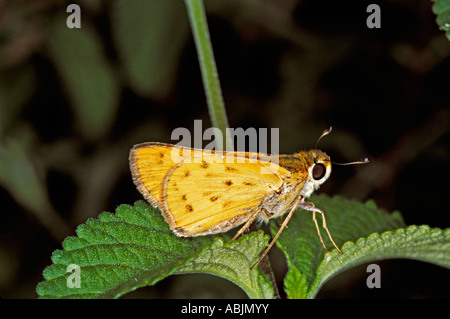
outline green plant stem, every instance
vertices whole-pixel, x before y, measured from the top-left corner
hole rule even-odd
[[[204,0],[185,0],[186,5],[194,38],[198,54],[202,77],[211,121],[213,126],[219,128],[224,137],[223,141],[227,143],[223,145],[223,150],[225,145],[233,145],[228,143],[231,141],[226,140],[226,129],[228,126],[228,122],[223,98],[211,43],[208,28],[203,1]]]
[[[198,54],[202,77],[205,90],[210,117],[213,126],[219,128],[223,135],[223,144],[222,149],[226,149],[225,145],[232,148],[233,142],[226,132],[226,128],[229,127],[219,79],[210,38],[203,1],[204,0],[185,0],[186,5],[195,42]],[[279,298],[278,292],[269,260],[265,258],[262,271],[267,274],[271,280],[274,286],[275,296]]]

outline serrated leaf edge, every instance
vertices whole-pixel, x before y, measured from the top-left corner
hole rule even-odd
[[[408,241],[408,237],[417,236],[417,233],[425,233],[438,235],[446,239],[450,239],[450,228],[444,229],[436,228],[432,228],[428,225],[411,225],[405,228],[399,228],[395,230],[391,230],[380,233],[375,232],[365,237],[361,237],[355,242],[349,241],[344,244],[342,248],[344,255],[342,255],[335,249],[330,252],[326,253],[317,270],[316,276],[314,281],[308,289],[307,298],[314,298],[326,282],[338,274],[350,268],[372,261],[387,259],[399,259],[403,258],[428,262],[445,267],[450,268],[450,265],[444,265],[409,254],[405,251],[392,252],[390,249],[383,249],[383,247],[376,249],[368,255],[361,255],[361,258],[357,258],[353,260],[350,259],[346,261],[346,254],[356,250],[370,250],[373,246],[385,241]],[[337,263],[341,266],[336,267],[337,271],[328,272],[323,278],[318,274],[334,261],[340,259]],[[373,255],[379,253],[378,257]],[[399,238],[394,238],[399,235]]]

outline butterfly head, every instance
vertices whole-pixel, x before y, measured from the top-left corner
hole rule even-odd
[[[314,184],[316,189],[326,180],[327,180],[331,172],[331,164],[342,165],[347,165],[364,164],[369,162],[369,159],[367,158],[357,161],[342,163],[331,162],[330,157],[323,152],[317,149],[317,145],[321,138],[327,135],[331,132],[332,128],[331,126],[326,129],[323,132],[319,137],[316,142],[314,149],[308,152],[308,157],[313,158],[313,163],[310,165],[308,170],[310,179]]]
[[[308,179],[313,186],[314,190],[318,189],[320,185],[326,181],[330,177],[332,167],[331,163],[330,158],[326,153],[317,149],[313,149],[307,152],[307,156],[309,160],[308,163]]]

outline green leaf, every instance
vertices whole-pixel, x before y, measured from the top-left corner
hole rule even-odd
[[[212,245],[204,248],[201,253],[186,264],[176,270],[176,274],[204,272],[225,278],[233,282],[242,288],[250,298],[266,299],[270,298],[274,298],[274,290],[269,280],[258,271],[249,269],[257,261],[262,249],[267,246],[268,240],[268,236],[261,231],[242,236],[239,240],[227,244],[221,239],[216,240]]]
[[[119,0],[112,3],[113,32],[114,40],[118,49],[120,59],[124,68],[127,84],[138,94],[155,98],[162,98],[166,96],[175,82],[176,73],[178,69],[180,55],[189,35],[188,28],[188,21],[185,14],[183,4],[176,1],[155,1],[139,0],[131,1]]]
[[[450,39],[450,0],[433,0],[434,2],[432,9],[433,11],[437,16],[437,17],[436,21],[439,26],[440,29],[446,32],[446,36],[449,41]]]
[[[62,80],[63,88],[68,94],[75,116],[77,129],[86,138],[90,140],[96,140],[106,135],[114,123],[118,108],[120,91],[118,80],[101,47],[101,39],[87,19],[82,20],[82,29],[69,29],[66,24],[67,15],[61,14],[55,17],[55,21],[51,24],[47,39],[47,51]]]
[[[62,240],[69,230],[69,228],[59,214],[53,207],[49,198],[45,182],[42,178],[45,174],[41,166],[35,164],[39,163],[39,156],[33,153],[32,146],[37,140],[35,133],[29,125],[18,125],[10,136],[3,136],[0,142],[0,183],[1,187],[7,190],[17,203],[30,212],[45,226],[56,240]]]
[[[4,135],[8,128],[16,124],[16,119],[20,114],[28,101],[32,96],[35,91],[37,77],[33,69],[30,65],[22,65],[24,66],[14,68],[14,70],[1,70],[0,75],[0,135]]]
[[[399,213],[390,214],[379,208],[371,201],[364,204],[337,196],[332,198],[321,195],[312,197],[316,205],[324,211],[326,216],[328,227],[336,243],[343,251],[342,256],[335,248],[330,252],[325,252],[319,240],[310,212],[297,211],[289,223],[289,228],[284,230],[277,243],[286,255],[289,269],[285,279],[285,287],[288,298],[314,298],[323,284],[333,276],[351,267],[368,262],[390,258],[407,258],[425,261],[446,267],[450,267],[450,230],[432,229],[428,226],[411,226],[407,228],[401,228],[404,224]],[[330,241],[326,238],[326,234],[322,232],[327,247],[332,248]],[[271,226],[272,232],[276,232],[279,228],[274,222]]]
[[[444,230],[436,228],[433,229],[426,225],[419,226],[413,225],[406,228],[401,228],[394,231],[388,231],[381,234],[374,233],[367,237],[359,239],[356,243],[350,242],[346,243],[343,248],[344,255],[342,255],[336,251],[329,253],[320,265],[317,271],[317,275],[308,292],[307,298],[313,298],[317,293],[321,286],[331,277],[347,269],[363,263],[384,259],[401,258],[405,258],[428,262],[445,267],[450,268],[450,228]]]
[[[67,237],[63,243],[63,250],[56,250],[52,256],[52,264],[43,271],[45,281],[38,284],[36,293],[43,298],[116,298],[140,287],[153,284],[174,273],[182,273],[199,272],[213,274],[230,280],[240,286],[252,297],[271,297],[271,288],[267,278],[256,269],[249,271],[250,266],[258,259],[261,249],[268,243],[268,237],[261,232],[242,237],[238,241],[225,244],[223,239],[219,237],[206,236],[191,238],[184,238],[175,236],[158,210],[142,201],[138,201],[134,206],[122,205],[116,209],[116,214],[105,212],[99,215],[99,219],[91,219],[77,228],[77,237]],[[80,267],[80,288],[70,288],[67,282],[72,274],[67,267],[74,264]]]
[[[290,298],[304,298],[312,294],[310,290],[312,283],[316,280],[317,270],[326,253],[321,244],[310,212],[299,210],[294,213],[289,223],[288,228],[284,230],[277,242],[277,244],[286,255],[289,269],[285,281],[286,294]],[[346,241],[353,241],[372,233],[395,229],[404,225],[401,215],[397,212],[389,215],[386,211],[377,208],[375,204],[371,201],[364,204],[337,196],[330,198],[325,195],[316,195],[311,198],[317,207],[324,211],[328,227],[335,242],[340,248]],[[321,229],[322,236],[328,249],[333,247],[325,232]],[[280,228],[277,223],[271,222],[271,231],[274,235]],[[322,225],[320,213],[317,217],[320,226]]]

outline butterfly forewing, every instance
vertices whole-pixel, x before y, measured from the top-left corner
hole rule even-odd
[[[175,147],[174,145],[159,143],[144,143],[135,146],[130,153],[130,160],[133,179],[139,190],[153,205],[160,206],[160,201],[162,197],[162,183],[170,169],[187,158],[194,156],[194,149]]]
[[[266,198],[281,187],[286,177],[290,175],[289,171],[269,161],[269,157],[254,153],[235,152],[224,155],[220,152],[206,152],[200,149],[193,149],[185,148],[182,153],[179,147],[166,144],[145,144],[134,148],[134,154],[130,155],[134,167],[135,182],[143,194],[158,204],[170,226],[178,235],[191,236],[210,234],[225,231],[246,221],[261,205]],[[140,163],[152,163],[152,165],[145,165]],[[174,150],[178,157],[172,155]]]

